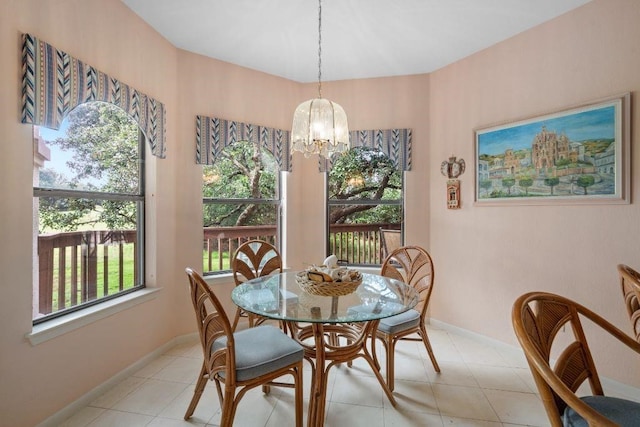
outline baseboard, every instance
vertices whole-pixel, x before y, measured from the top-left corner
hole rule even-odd
[[[519,346],[512,345],[484,335],[471,331],[431,318],[428,323],[437,328],[449,331],[453,333],[480,341],[497,348],[503,348],[511,351],[515,350],[522,351]],[[600,379],[605,393],[614,396],[636,401],[640,401],[640,388],[634,387],[606,377],[601,376]]]
[[[174,338],[155,350],[138,360],[109,379],[86,393],[80,398],[73,402],[54,414],[38,425],[38,427],[55,427],[60,425],[67,419],[85,407],[119,383],[141,369],[155,359],[159,357],[173,347],[184,343],[191,342],[198,339],[197,333],[191,333]]]

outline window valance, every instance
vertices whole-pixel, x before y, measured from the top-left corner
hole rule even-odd
[[[161,158],[165,157],[166,132],[165,128],[166,114],[163,103],[156,100],[33,36],[25,33],[23,47],[23,57],[22,122],[57,129],[66,115],[78,105],[91,101],[101,101],[113,104],[123,109],[136,121],[148,140],[153,154]]]
[[[198,115],[196,119],[196,163],[210,165],[215,163],[216,158],[224,148],[238,141],[244,141],[259,142],[259,146],[267,150],[275,157],[281,171],[291,171],[291,157],[289,148],[290,140],[290,131],[246,123]],[[411,147],[412,129],[388,129],[386,130],[355,130],[350,132],[351,147],[365,146],[373,148],[386,154],[395,164],[399,171],[407,171],[411,169]],[[331,168],[331,160],[319,159],[319,168],[322,173]]]
[[[263,148],[270,152],[276,160],[281,171],[290,171],[291,166],[289,146],[290,131],[252,124],[197,115],[196,120],[196,163],[211,165],[215,163],[217,157],[222,150],[238,141],[249,141],[255,143],[259,143],[259,147]]]
[[[411,149],[412,129],[388,129],[386,130],[355,130],[350,132],[350,139],[351,147],[370,147],[382,152],[389,157],[400,171],[406,171],[411,170]],[[320,159],[319,168],[321,172],[325,172],[331,168],[332,164],[330,159]]]

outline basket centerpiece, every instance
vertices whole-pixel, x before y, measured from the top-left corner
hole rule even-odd
[[[347,295],[355,291],[362,282],[362,275],[359,271],[338,266],[331,261],[337,261],[329,257],[322,266],[313,266],[306,270],[297,273],[296,278],[298,285],[305,291],[311,294],[322,296],[342,296]]]

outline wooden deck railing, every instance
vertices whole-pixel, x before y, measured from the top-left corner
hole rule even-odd
[[[133,275],[130,284],[125,283],[125,247],[129,246],[127,252],[133,254],[136,248],[136,230],[107,231],[98,231],[67,232],[38,236],[39,278],[38,313],[47,314],[93,300],[99,296],[106,296],[134,286],[138,274],[134,263],[130,262]],[[110,286],[110,272],[117,272],[118,286]],[[100,264],[102,271],[97,271]],[[110,256],[116,256],[113,261]],[[115,248],[115,251],[108,248]]]
[[[38,236],[39,278],[38,313],[47,314],[115,293],[135,286],[138,273],[132,258],[136,248],[136,230],[121,231],[98,231],[68,232]],[[390,224],[335,224],[330,227],[329,252],[334,254],[341,260],[351,264],[379,265],[382,260],[382,252],[379,228],[400,228]],[[258,239],[276,243],[276,226],[246,226],[242,227],[204,227],[203,254],[203,272],[223,271],[229,269],[229,260],[239,245],[248,240]]]
[[[246,241],[255,239],[264,240],[275,245],[276,241],[276,225],[272,226],[253,226],[231,227],[208,227],[204,228],[204,250],[206,253],[203,268],[204,271],[208,272],[221,271],[229,269],[229,262],[234,252],[240,245]]]

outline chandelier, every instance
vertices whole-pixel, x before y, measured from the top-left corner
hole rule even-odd
[[[298,151],[304,153],[305,158],[317,154],[328,159],[333,153],[341,153],[349,149],[349,135],[347,118],[343,108],[338,104],[322,97],[321,68],[321,40],[322,6],[319,0],[318,19],[318,97],[301,103],[296,109],[294,113],[291,136],[291,144],[292,152]]]

